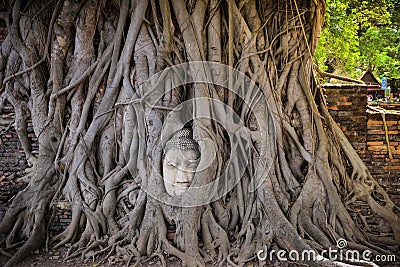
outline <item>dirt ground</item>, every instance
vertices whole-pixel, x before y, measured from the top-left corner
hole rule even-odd
[[[110,261],[114,258],[107,259],[103,262],[100,262],[101,258],[95,261],[89,260],[83,260],[79,258],[75,258],[67,260],[66,259],[67,248],[62,248],[58,250],[52,250],[48,252],[37,252],[28,257],[22,262],[12,267],[56,267],[60,266],[65,267],[109,267],[120,266],[122,265],[110,264]],[[138,265],[141,266],[149,266],[160,267],[162,266],[161,262],[158,258],[154,258]],[[167,257],[167,266],[178,267],[182,265],[178,259],[174,258],[168,259]],[[4,256],[0,256],[0,266],[3,266],[6,259]],[[132,264],[129,266],[133,266],[133,262]]]
[[[54,250],[47,252],[37,252],[28,257],[22,262],[12,267],[81,267],[105,267],[126,266],[126,264],[122,265],[110,264],[109,260],[105,260],[104,262],[100,262],[100,260],[91,261],[87,260],[85,261],[79,258],[67,260],[65,256],[67,252],[67,248],[62,248],[59,250]],[[174,257],[166,257],[166,267],[181,267],[182,265],[181,261]],[[143,266],[162,267],[161,261],[157,258],[154,258],[139,264],[138,266]],[[298,267],[298,264],[288,263],[284,264],[276,262],[268,264],[268,266],[275,267]],[[258,263],[254,262],[252,263],[248,263],[243,267],[258,267]],[[5,257],[0,255],[0,267],[3,266],[6,259]],[[218,266],[218,264],[207,264],[207,267]],[[223,266],[231,267],[229,264]],[[130,266],[134,266],[133,262]]]
[[[58,250],[52,250],[48,252],[41,252],[37,251],[20,263],[12,267],[105,267],[128,266],[125,264],[120,265],[109,263],[114,259],[112,257],[101,262],[101,258],[94,261],[92,260],[84,260],[77,258],[66,260],[67,248],[62,248]],[[308,265],[285,262],[287,263],[279,262],[271,262],[267,263],[267,267],[293,267],[306,266]],[[146,266],[159,267],[163,266],[159,258],[153,258],[139,264],[138,266],[142,267]],[[169,267],[181,267],[182,265],[181,261],[174,257],[168,257],[165,254],[166,266]],[[400,266],[400,263],[395,262],[378,266],[385,267],[391,267]],[[257,267],[259,266],[258,262],[250,262],[242,267]],[[0,254],[0,267],[4,265],[6,258]],[[206,267],[218,266],[218,264],[207,264]],[[233,267],[226,263],[225,267]],[[367,266],[362,264],[354,266]],[[130,266],[130,267],[135,266],[133,262]]]

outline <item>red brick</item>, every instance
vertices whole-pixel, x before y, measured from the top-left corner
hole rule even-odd
[[[367,142],[367,146],[379,146],[383,145],[383,141],[379,142],[380,141],[377,141],[373,142]]]
[[[352,104],[352,102],[337,102],[337,105],[340,106],[351,106]]]

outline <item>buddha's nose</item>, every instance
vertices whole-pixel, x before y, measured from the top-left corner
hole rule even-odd
[[[189,183],[189,181],[187,173],[181,170],[180,169],[177,173],[176,182],[179,183]]]

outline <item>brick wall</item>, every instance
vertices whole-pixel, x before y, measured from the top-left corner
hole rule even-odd
[[[14,128],[14,114],[12,106],[7,102],[5,106],[1,111],[0,116],[0,221],[1,221],[12,199],[17,193],[25,188],[27,184],[20,182],[16,182],[17,178],[21,177],[25,175],[25,169],[28,167],[23,150],[21,147],[18,137]],[[59,233],[66,228],[71,220],[71,212],[69,204],[65,201],[59,200],[54,205],[54,217],[50,229],[53,234]],[[34,134],[31,122],[28,119],[28,137],[30,138],[34,156],[38,149],[37,140]]]
[[[396,203],[400,204],[400,115],[385,115],[385,119],[387,127],[388,141],[386,139],[386,133],[382,116],[381,114],[373,114],[368,112],[367,115],[368,119],[367,126],[368,131],[367,136],[367,151],[370,161],[368,165],[370,171],[374,178],[380,182],[391,197]],[[389,143],[392,158],[389,157],[388,144]]]
[[[54,217],[50,226],[50,230],[53,235],[60,233],[62,230],[66,229],[69,224],[70,223],[72,218],[72,214],[69,202],[60,200],[56,202],[53,208],[54,208]]]
[[[390,115],[386,115],[389,141],[394,159],[389,159],[383,122],[382,118],[380,114],[375,114],[367,113],[367,87],[363,85],[346,85],[328,84],[324,86],[328,110],[345,134],[361,158],[365,163],[373,177],[378,181],[388,194],[394,203],[400,206],[400,116]],[[364,225],[361,216],[367,221],[369,227],[368,231],[389,237],[393,237],[390,226],[380,217],[375,214],[364,201],[357,201],[351,205],[352,210],[351,215],[354,221],[359,225]],[[400,215],[397,209],[396,212]]]
[[[384,126],[383,120],[381,114],[372,114],[367,111],[367,87],[364,85],[350,85],[326,84],[324,86],[328,108],[332,116],[343,131],[361,158],[366,164],[371,174],[385,189],[395,203],[400,204],[400,115],[386,115],[385,119],[388,127],[388,137],[393,159],[389,158]],[[396,108],[400,111],[400,106]],[[392,109],[396,107],[387,107]]]
[[[334,84],[325,84],[324,87],[327,98],[326,99],[329,112],[338,124],[349,140],[354,148],[361,157],[361,158],[366,159],[367,122],[366,105],[367,107],[367,86],[358,85]]]
[[[376,168],[371,168],[371,173],[380,178],[395,177],[400,177],[400,115],[392,115],[386,114],[385,118],[390,149],[392,156],[392,160],[389,156],[388,145],[385,134],[386,134],[383,118],[381,114],[376,114],[368,113],[368,121],[367,126],[368,130],[367,141],[367,148],[371,156],[371,164]]]
[[[13,180],[24,175],[24,170],[28,167],[24,153],[19,141],[18,137],[14,128],[14,123],[15,115],[12,107],[10,104],[6,103],[5,107],[1,110],[0,117],[0,182],[7,180]],[[33,154],[37,154],[36,153],[38,149],[36,142],[36,138],[33,132],[32,124],[28,122],[27,132],[32,144]]]
[[[6,103],[0,113],[0,220],[2,219],[5,212],[7,210],[9,201],[14,197],[16,193],[25,188],[26,184],[20,182],[16,182],[15,179],[22,177],[25,173],[24,171],[27,167],[27,163],[17,135],[14,128],[14,113],[10,104]],[[30,136],[34,137],[32,127],[28,127]]]

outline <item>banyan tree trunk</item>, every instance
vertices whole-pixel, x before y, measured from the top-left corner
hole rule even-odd
[[[326,104],[313,73],[313,55],[318,42],[326,5],[323,0],[253,0],[241,1],[196,0],[131,0],[33,1],[13,0],[6,11],[0,14],[7,23],[8,35],[2,44],[0,61],[1,97],[13,105],[16,115],[15,128],[31,168],[28,187],[16,196],[0,225],[2,253],[12,255],[4,266],[12,266],[39,248],[50,244],[56,248],[72,242],[67,257],[107,258],[111,254],[117,264],[138,263],[157,255],[164,264],[164,252],[179,257],[186,266],[203,266],[208,262],[237,266],[253,259],[260,250],[313,251],[320,253],[325,249],[338,246],[337,240],[347,240],[347,249],[369,250],[374,254],[396,254],[400,240],[399,210],[371,175],[327,111]],[[162,176],[163,148],[170,135],[185,125],[190,125],[201,148],[201,159],[205,166],[197,171],[188,193],[180,197],[171,197],[164,190]],[[57,236],[51,236],[49,225],[54,201],[63,197],[71,204],[72,220],[68,227]],[[361,214],[349,215],[355,201],[364,203],[392,229],[388,237],[381,237],[371,233]],[[39,149],[38,155],[33,154],[27,134],[27,118],[31,118]],[[312,265],[332,266],[339,263],[322,256],[318,261],[298,259]]]

